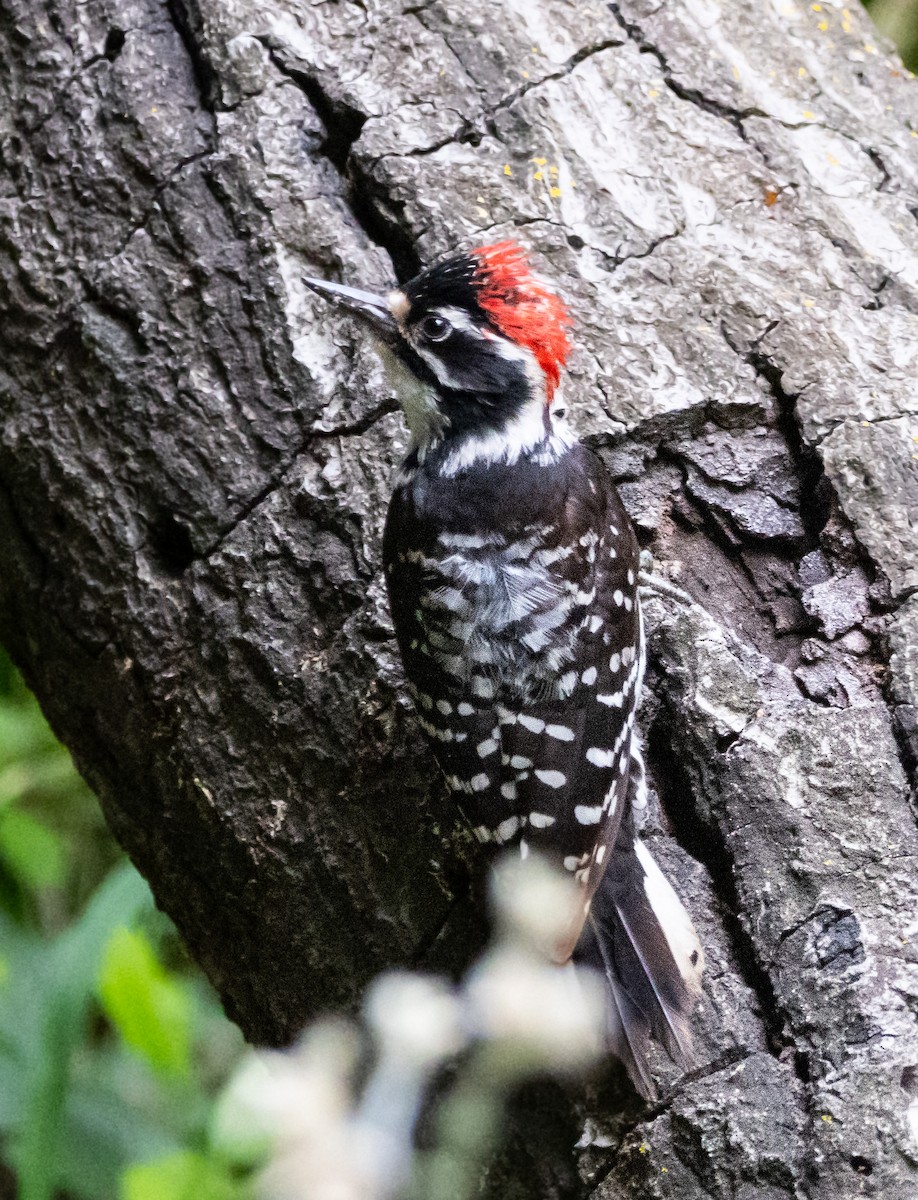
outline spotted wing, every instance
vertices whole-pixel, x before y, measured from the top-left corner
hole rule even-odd
[[[606,844],[613,842],[625,800],[624,782],[631,759],[633,719],[642,661],[636,589],[637,547],[618,498],[598,460],[582,450],[567,463],[567,477],[554,489],[548,511],[530,511],[513,527],[506,511],[482,513],[472,529],[426,528],[405,512],[387,526],[386,562],[393,616],[406,669],[415,690],[420,718],[447,779],[480,838],[501,843],[517,837],[564,863],[591,893],[601,873]]]

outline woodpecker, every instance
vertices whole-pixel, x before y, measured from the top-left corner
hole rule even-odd
[[[687,912],[638,835],[637,822],[646,801],[644,765],[636,717],[645,665],[644,629],[638,590],[639,548],[629,519],[603,463],[573,435],[563,415],[558,384],[569,352],[570,319],[563,303],[532,270],[525,251],[514,243],[503,242],[448,257],[384,296],[314,278],[307,285],[358,314],[372,327],[400,378],[399,397],[411,434],[410,449],[395,482],[384,533],[383,558],[394,628],[420,723],[452,792],[480,841],[545,855],[573,878],[582,900],[579,919],[558,952],[558,961],[586,962],[603,972],[609,993],[609,1041],[642,1096],[655,1095],[646,1055],[652,1036],[685,1068],[692,1062],[690,1016],[699,988],[702,950]]]

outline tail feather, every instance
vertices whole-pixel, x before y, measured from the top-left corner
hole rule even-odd
[[[650,1032],[650,1025],[645,1015],[619,984],[617,974],[603,939],[598,937],[596,943],[602,962],[609,992],[608,1019],[608,1041],[611,1049],[623,1064],[639,1092],[647,1099],[654,1099],[655,1089],[646,1061],[646,1047]]]
[[[676,1063],[688,1070],[693,1060],[690,1016],[699,992],[699,979],[703,964],[701,947],[688,914],[643,843],[626,827],[617,840],[606,871],[592,900],[591,911],[575,957],[599,969],[606,978],[610,1001],[609,1036],[611,1049],[621,1059],[639,1092],[648,1099],[655,1095],[646,1059],[651,1036],[662,1044]]]

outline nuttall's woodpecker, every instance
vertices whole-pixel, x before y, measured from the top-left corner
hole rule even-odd
[[[521,247],[505,242],[449,257],[384,297],[322,280],[307,280],[310,287],[361,315],[386,345],[406,382],[400,397],[411,434],[411,448],[395,483],[384,535],[383,558],[395,631],[422,728],[453,792],[480,840],[543,853],[572,875],[582,894],[582,915],[558,955],[598,966],[608,982],[611,1046],[644,1096],[654,1093],[645,1055],[652,1035],[683,1065],[691,1061],[690,1017],[701,971],[701,947],[684,907],[637,835],[634,813],[646,804],[642,749],[635,723],[645,659],[643,623],[637,585],[640,552],[630,522],[603,464],[570,431],[559,412],[556,391],[569,350],[567,313],[561,301],[533,274]]]

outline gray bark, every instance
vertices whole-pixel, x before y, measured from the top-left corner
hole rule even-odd
[[[666,1097],[650,1111],[594,1096],[588,1115],[609,1136],[576,1157],[554,1093],[529,1097],[527,1123],[494,1185],[498,1195],[833,1200],[864,1195],[909,1200],[918,1192],[918,836],[914,790],[918,742],[918,391],[918,90],[857,10],[784,1],[754,7],[695,0],[568,4],[558,0],[400,4],[393,0],[3,0],[0,129],[0,632],[103,803],[108,819],[250,1039],[282,1043],[319,1010],[352,1004],[374,972],[396,963],[458,971],[482,934],[471,878],[480,866],[446,799],[404,696],[377,568],[388,482],[405,442],[392,397],[362,333],[303,289],[304,274],[383,285],[453,245],[521,239],[571,303],[578,342],[566,390],[573,421],[609,463],[647,547],[699,605],[651,604],[653,671],[644,714],[661,808],[649,836],[692,906],[708,952],[697,1071],[681,1079],[661,1060]]]

